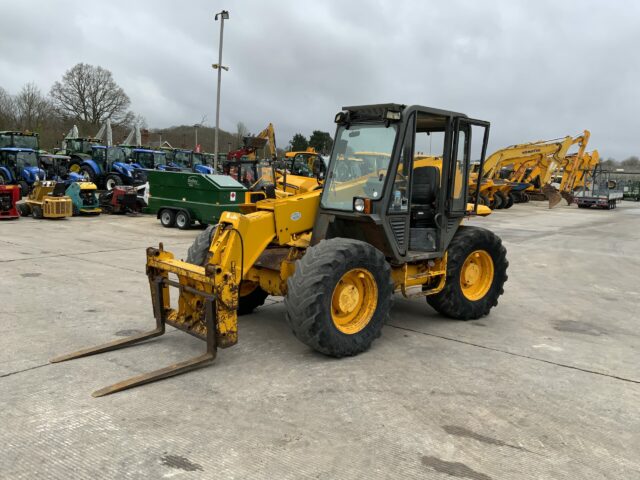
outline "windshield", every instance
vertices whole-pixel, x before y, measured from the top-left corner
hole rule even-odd
[[[0,147],[31,148],[29,149],[37,150],[39,149],[38,138],[36,135],[24,135],[8,133],[0,134]]]
[[[14,146],[18,148],[29,148],[34,150],[38,150],[39,146],[38,145],[38,139],[36,136],[28,135],[14,135]]]
[[[154,160],[156,166],[161,165],[166,165],[166,155],[163,153],[157,152],[155,152],[151,155],[153,155],[153,162]]]
[[[175,157],[174,155],[173,163],[177,164],[179,166],[184,168],[188,168],[189,164],[189,152],[177,151],[179,152],[175,152]]]
[[[147,169],[151,169],[155,168],[154,159],[154,154],[150,152],[137,152],[137,161],[142,167]]]
[[[9,158],[14,162],[15,162],[18,169],[22,169],[26,167],[33,167],[37,166],[37,157],[35,152],[18,152],[13,154]]]
[[[397,132],[396,124],[386,127],[382,124],[372,125],[353,125],[348,129],[344,126],[339,127],[330,163],[330,168],[322,197],[322,204],[323,208],[352,211],[354,197],[376,199],[381,197],[384,184]]]
[[[199,153],[195,153],[195,151],[192,155],[193,159],[193,165],[200,165],[204,164],[203,157],[203,155]]]

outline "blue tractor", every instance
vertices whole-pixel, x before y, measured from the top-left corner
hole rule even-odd
[[[82,176],[84,180],[94,183],[101,189],[111,190],[115,187],[121,185],[134,185],[138,184],[136,177],[135,166],[127,162],[127,151],[121,147],[109,147],[98,145],[93,145],[91,151],[91,157],[83,160],[81,163],[75,163],[77,170]]]
[[[192,150],[180,149],[166,149],[167,164],[179,168],[180,171],[191,172],[206,174],[213,174],[214,172],[213,167],[207,164],[206,160],[203,154]]]
[[[38,167],[38,156],[36,150],[30,148],[10,147],[4,147],[0,149],[0,183],[5,184],[15,184],[20,186],[22,196],[27,195],[34,183],[41,180],[45,180],[45,171]]]

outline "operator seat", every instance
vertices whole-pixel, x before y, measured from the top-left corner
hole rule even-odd
[[[440,184],[440,173],[438,168],[434,166],[417,167],[413,171],[412,189],[411,198],[411,210],[410,214],[411,218],[410,226],[414,228],[433,226],[436,209],[435,203],[437,198],[437,194]]]
[[[49,196],[58,197],[64,196],[67,188],[65,184],[61,182],[57,182],[54,187],[53,191],[48,194]]]

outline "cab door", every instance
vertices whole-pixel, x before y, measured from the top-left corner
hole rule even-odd
[[[454,140],[449,167],[449,176],[447,211],[447,215],[450,219],[461,218],[468,214],[466,203],[470,202],[474,204],[473,212],[477,211],[477,202],[479,191],[479,183],[481,179],[488,141],[489,129],[489,123],[484,121],[464,118],[457,118],[454,123]],[[479,163],[478,172],[476,194],[472,200],[468,198],[469,175],[471,171],[472,163]]]

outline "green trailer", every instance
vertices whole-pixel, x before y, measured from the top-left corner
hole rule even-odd
[[[145,213],[155,214],[163,226],[168,228],[175,227],[182,229],[189,229],[196,220],[203,225],[216,224],[223,211],[240,211],[240,206],[244,203],[246,188],[229,176],[167,171],[147,170],[149,186],[148,203]]]

